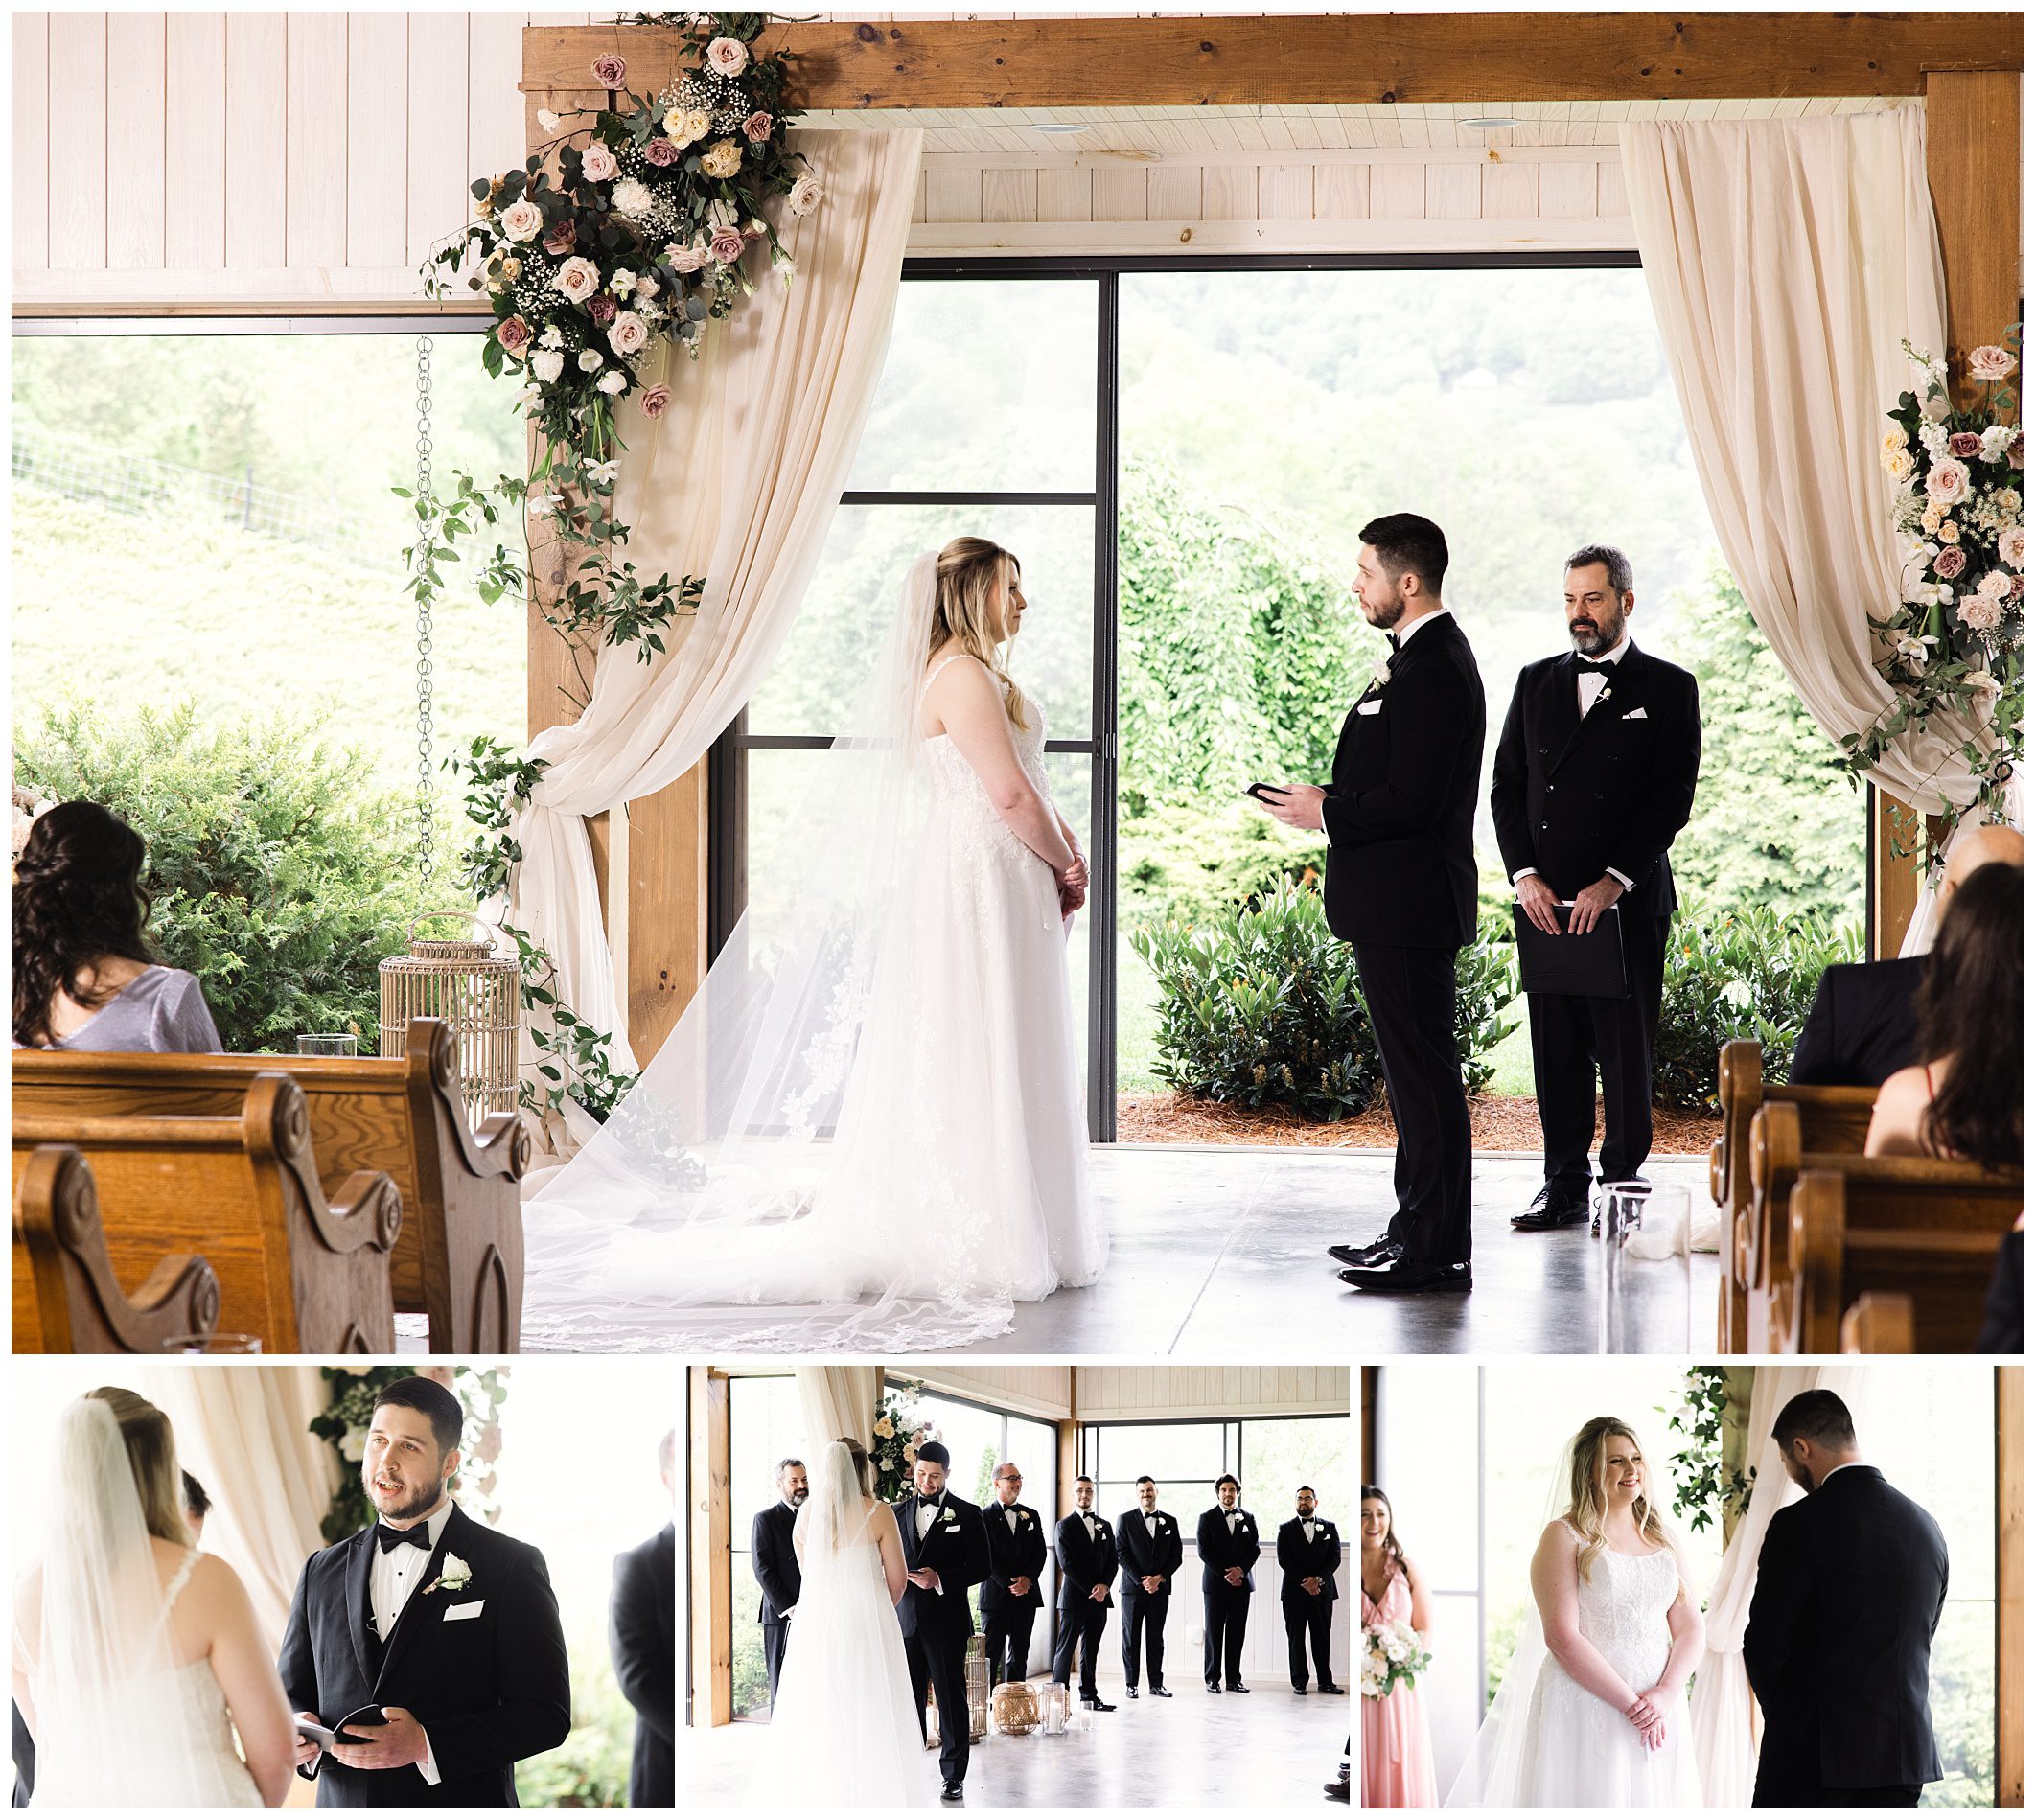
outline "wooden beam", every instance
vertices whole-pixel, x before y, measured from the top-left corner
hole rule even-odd
[[[1372,1366],[1360,1367],[1359,1431],[1360,1485],[1377,1483],[1377,1415],[1379,1367]]]
[[[2014,70],[1973,74],[1932,67],[1925,79],[1928,176],[1942,246],[1949,319],[1949,358],[1954,376],[1961,376],[1966,356],[1974,346],[2000,342],[2006,329],[2021,318],[2023,289],[2017,235],[2007,229],[2022,217],[2021,150],[2022,77]]]
[[[2022,68],[2023,14],[2001,12],[1522,12],[928,20],[777,26],[760,39],[762,49],[787,48],[798,58],[787,101],[798,108],[1150,107],[1260,104],[1462,104],[1483,100],[1547,101],[1922,94],[1925,71],[2011,71]],[[617,51],[627,58],[632,92],[653,92],[676,73],[683,41],[658,26],[528,27],[524,33],[524,89],[585,85],[594,57]]]
[[[732,1700],[729,1408],[729,1381],[726,1373],[704,1366],[688,1371],[690,1468],[688,1528],[690,1648],[693,1725],[717,1727],[732,1720]]]
[[[2024,1384],[2023,1368],[2003,1367],[1996,1370],[1997,1524],[1996,1598],[1997,1606],[1996,1772],[1995,1807],[2020,1808],[2024,1805]]]

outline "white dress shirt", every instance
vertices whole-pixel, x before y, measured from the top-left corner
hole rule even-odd
[[[1156,1539],[1157,1526],[1157,1512],[1146,1514],[1144,1519],[1149,1537]]]
[[[1452,610],[1440,606],[1410,619],[1403,618],[1397,626],[1387,629],[1395,636],[1399,649],[1403,649],[1414,633],[1431,622],[1449,616]]]
[[[1305,1538],[1307,1544],[1311,1546],[1315,1538],[1315,1524],[1313,1519],[1302,1519],[1302,1526]]]
[[[427,1583],[427,1574],[453,1507],[449,1497],[423,1522],[431,1547],[425,1551],[406,1544],[384,1550],[375,1538],[369,1577],[369,1609],[377,1635],[385,1645],[409,1599],[418,1587]],[[417,1765],[428,1785],[437,1785],[441,1779],[427,1732],[427,1757]]]
[[[1014,1536],[1018,1526],[1018,1512],[1015,1504],[1003,1507],[1006,1522],[1007,1531]]]
[[[1580,671],[1576,678],[1577,702],[1580,721],[1587,715],[1608,684],[1608,678],[1595,672]],[[1618,664],[1631,647],[1631,636],[1628,633],[1611,649],[1591,661]],[[1606,872],[1629,891],[1634,881],[1613,868],[1608,867]],[[1512,880],[1515,885],[1525,876],[1538,875],[1538,867],[1528,866],[1514,872]]]

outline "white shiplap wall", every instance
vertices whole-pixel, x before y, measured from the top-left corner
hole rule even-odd
[[[1082,1421],[1347,1414],[1350,1408],[1350,1371],[1344,1366],[1082,1366],[1076,1369],[1075,1416]]]

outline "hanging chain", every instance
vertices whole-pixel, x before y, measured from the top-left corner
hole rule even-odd
[[[416,621],[418,794],[417,804],[420,878],[428,885],[434,869],[434,812],[432,768],[433,726],[432,616],[428,591],[418,599]],[[432,482],[431,395],[431,336],[420,334],[416,345],[417,474],[416,496],[419,501],[430,500]],[[419,565],[428,565],[430,545],[436,533],[426,536]],[[428,521],[419,529],[431,533]]]

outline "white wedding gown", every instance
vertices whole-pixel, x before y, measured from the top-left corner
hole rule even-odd
[[[799,1600],[792,1618],[766,1752],[745,1796],[745,1806],[783,1812],[796,1786],[800,1807],[863,1808],[931,1806],[937,1775],[921,1738],[897,1612],[890,1600],[881,1556],[870,1529],[883,1506],[871,1505],[854,1536],[840,1550],[805,1552]]]
[[[1625,1716],[1577,1684],[1551,1653],[1542,1661],[1531,1695],[1515,1805],[1529,1808],[1698,1808],[1703,1804],[1693,1750],[1687,1696],[1679,1693],[1669,1705],[1665,1747],[1652,1752]],[[1672,1646],[1667,1618],[1680,1584],[1675,1552],[1667,1547],[1641,1557],[1601,1551],[1578,1587],[1580,1632],[1632,1690],[1651,1688],[1662,1674]]]

